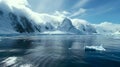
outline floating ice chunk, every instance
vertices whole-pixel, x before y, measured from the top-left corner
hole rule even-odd
[[[85,46],[85,50],[92,51],[105,51],[106,49],[101,45],[99,46]]]
[[[4,66],[10,66],[16,63],[17,57],[8,57],[8,58],[2,61],[3,64],[4,62]]]

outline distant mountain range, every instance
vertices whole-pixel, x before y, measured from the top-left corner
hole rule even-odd
[[[113,34],[120,34],[120,24],[114,24],[106,22],[105,23],[97,24],[91,24],[86,21],[85,23],[85,21],[81,21],[81,19],[72,19],[68,17],[63,17],[59,16],[40,13],[37,13],[31,10],[28,6],[29,5],[23,4],[13,4],[9,1],[11,0],[0,0],[0,34],[7,34],[26,33],[30,33],[45,34],[43,33],[48,34],[53,34],[51,33],[58,34],[110,34],[108,33]]]

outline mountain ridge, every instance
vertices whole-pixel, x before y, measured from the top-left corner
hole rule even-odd
[[[48,31],[50,32],[59,31],[72,34],[96,34],[113,33],[120,33],[120,25],[118,25],[114,24],[114,29],[113,29],[109,27],[113,25],[113,24],[107,23],[95,24],[91,24],[86,21],[84,21],[80,19],[72,19],[68,17],[64,16],[64,17],[59,16],[40,13],[37,13],[33,11],[27,6],[29,4],[25,5],[27,4],[25,3],[16,4],[14,5],[10,3],[14,0],[11,1],[7,0],[0,0],[0,34],[17,33],[40,33],[40,34]],[[110,29],[107,29],[108,28]]]

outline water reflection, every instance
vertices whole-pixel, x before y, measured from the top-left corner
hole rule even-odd
[[[31,67],[81,67],[79,66],[88,67],[86,66],[90,67],[91,65],[86,62],[85,61],[86,54],[84,53],[86,53],[84,47],[87,45],[91,46],[92,45],[99,44],[97,43],[96,42],[96,36],[92,37],[94,36],[87,36],[89,37],[81,36],[66,36],[68,35],[60,36],[55,35],[53,36],[54,35],[51,35],[47,36],[43,36],[31,37],[27,37],[15,39],[13,38],[12,40],[11,38],[5,39],[0,42],[0,48],[5,50],[10,49],[16,49],[20,51],[7,52],[6,54],[2,54],[2,53],[6,53],[4,52],[0,53],[1,55],[4,55],[5,58],[13,56],[17,57],[17,61],[16,59],[15,64],[10,65],[12,66],[19,67],[22,65],[30,64]],[[7,63],[6,65],[4,61],[3,63],[0,64],[5,66],[7,66]],[[24,65],[23,67],[25,67]]]

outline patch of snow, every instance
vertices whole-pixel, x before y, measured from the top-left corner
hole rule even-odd
[[[85,34],[92,34],[97,33],[95,28],[92,24],[88,23],[88,21],[81,19],[71,19],[72,22],[75,27],[76,28],[81,31]]]

